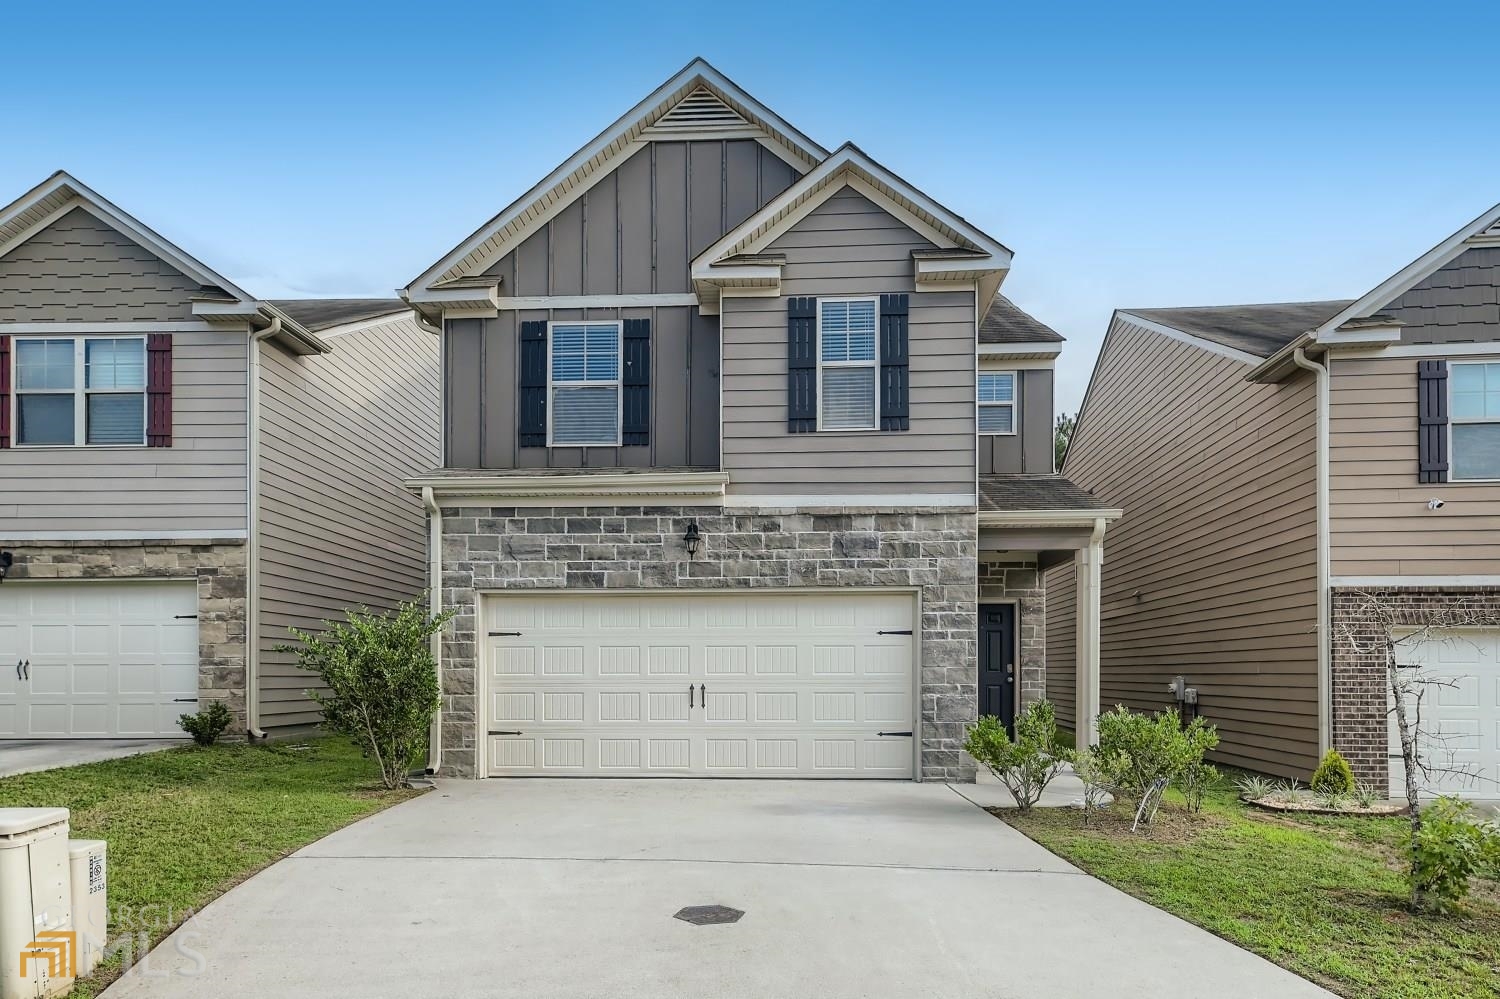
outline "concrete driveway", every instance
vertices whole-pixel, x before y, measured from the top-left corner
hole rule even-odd
[[[1093,880],[1020,836],[945,785],[885,782],[585,781],[444,782],[439,790],[354,825],[275,865],[215,902],[105,995],[110,999],[275,995],[280,999],[350,995],[379,999],[499,997],[977,997],[1310,997],[1330,994],[1252,955]],[[722,904],[745,911],[736,924],[696,926],[671,917],[684,906]]]
[[[0,740],[0,777],[125,757],[186,745],[186,740],[127,739],[61,739],[57,740]]]

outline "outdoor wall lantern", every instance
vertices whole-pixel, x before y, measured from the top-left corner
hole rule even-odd
[[[684,546],[690,558],[696,555],[700,549],[702,541],[699,527],[696,521],[691,521],[687,527],[683,539]]]
[[[0,551],[0,582],[3,582],[14,562],[14,556],[12,552],[8,551]]]

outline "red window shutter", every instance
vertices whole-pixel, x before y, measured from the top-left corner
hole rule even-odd
[[[0,335],[0,448],[9,448],[11,444],[11,430],[10,426],[11,410],[11,374],[10,351],[11,338],[6,335]]]
[[[147,443],[148,447],[172,447],[172,338],[170,334],[150,334],[147,338],[147,394],[148,398]]]

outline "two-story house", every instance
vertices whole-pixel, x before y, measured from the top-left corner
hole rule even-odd
[[[319,719],[305,694],[311,680],[277,650],[293,624],[311,629],[357,605],[381,608],[419,596],[426,582],[425,513],[401,480],[438,460],[438,339],[399,299],[260,301],[73,178],[59,172],[0,211],[0,739],[183,737],[176,718],[210,699],[224,700],[251,734],[301,731]]]
[[[1085,705],[1094,683],[1099,552],[1112,511],[1053,473],[1052,376],[1061,338],[998,295],[1012,252],[851,145],[827,151],[701,60],[692,62],[403,289],[402,298],[442,332],[442,465],[408,482],[431,512],[433,605],[457,612],[439,646],[444,698],[432,745],[434,769],[453,775],[680,775],[974,778],[960,750],[965,723],[1041,696],[1047,673],[1041,570],[1078,561],[1080,626],[1067,640]]]
[[[1199,692],[1197,710],[1220,729],[1220,759],[1249,769],[1305,779],[1329,745],[1347,757],[1360,778],[1378,787],[1399,787],[1405,777],[1391,722],[1385,664],[1372,637],[1366,595],[1382,600],[1407,627],[1426,624],[1424,608],[1460,600],[1500,621],[1500,206],[1495,207],[1357,300],[1225,307],[1122,310],[1113,316],[1064,465],[1069,477],[1128,512],[1114,530],[1103,576],[1102,691],[1104,702],[1156,710],[1172,700],[1167,684],[1178,674]],[[1477,628],[1401,651],[1403,663],[1439,681],[1422,689],[1427,761],[1441,771],[1431,789],[1493,798],[1500,786],[1500,629]],[[1059,566],[1048,577],[1050,626],[1062,633],[1071,628],[1072,569]],[[1048,674],[1055,700],[1071,697],[1065,670]]]

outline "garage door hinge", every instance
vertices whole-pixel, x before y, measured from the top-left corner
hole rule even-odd
[[[179,615],[174,615],[174,619],[196,619],[200,616],[197,614],[177,614]]]
[[[492,631],[488,633],[488,637],[520,637],[522,633],[518,631]]]
[[[884,737],[913,737],[913,731],[881,731],[877,732],[877,736]]]
[[[174,703],[195,703],[199,699],[196,697],[182,697],[178,698],[174,698]]]
[[[877,631],[877,635],[881,636],[890,635],[904,635],[909,636],[913,634],[912,629],[907,629],[903,630],[881,630]]]
[[[489,730],[487,734],[492,736],[503,735],[520,735],[525,734],[521,731],[517,730]]]

